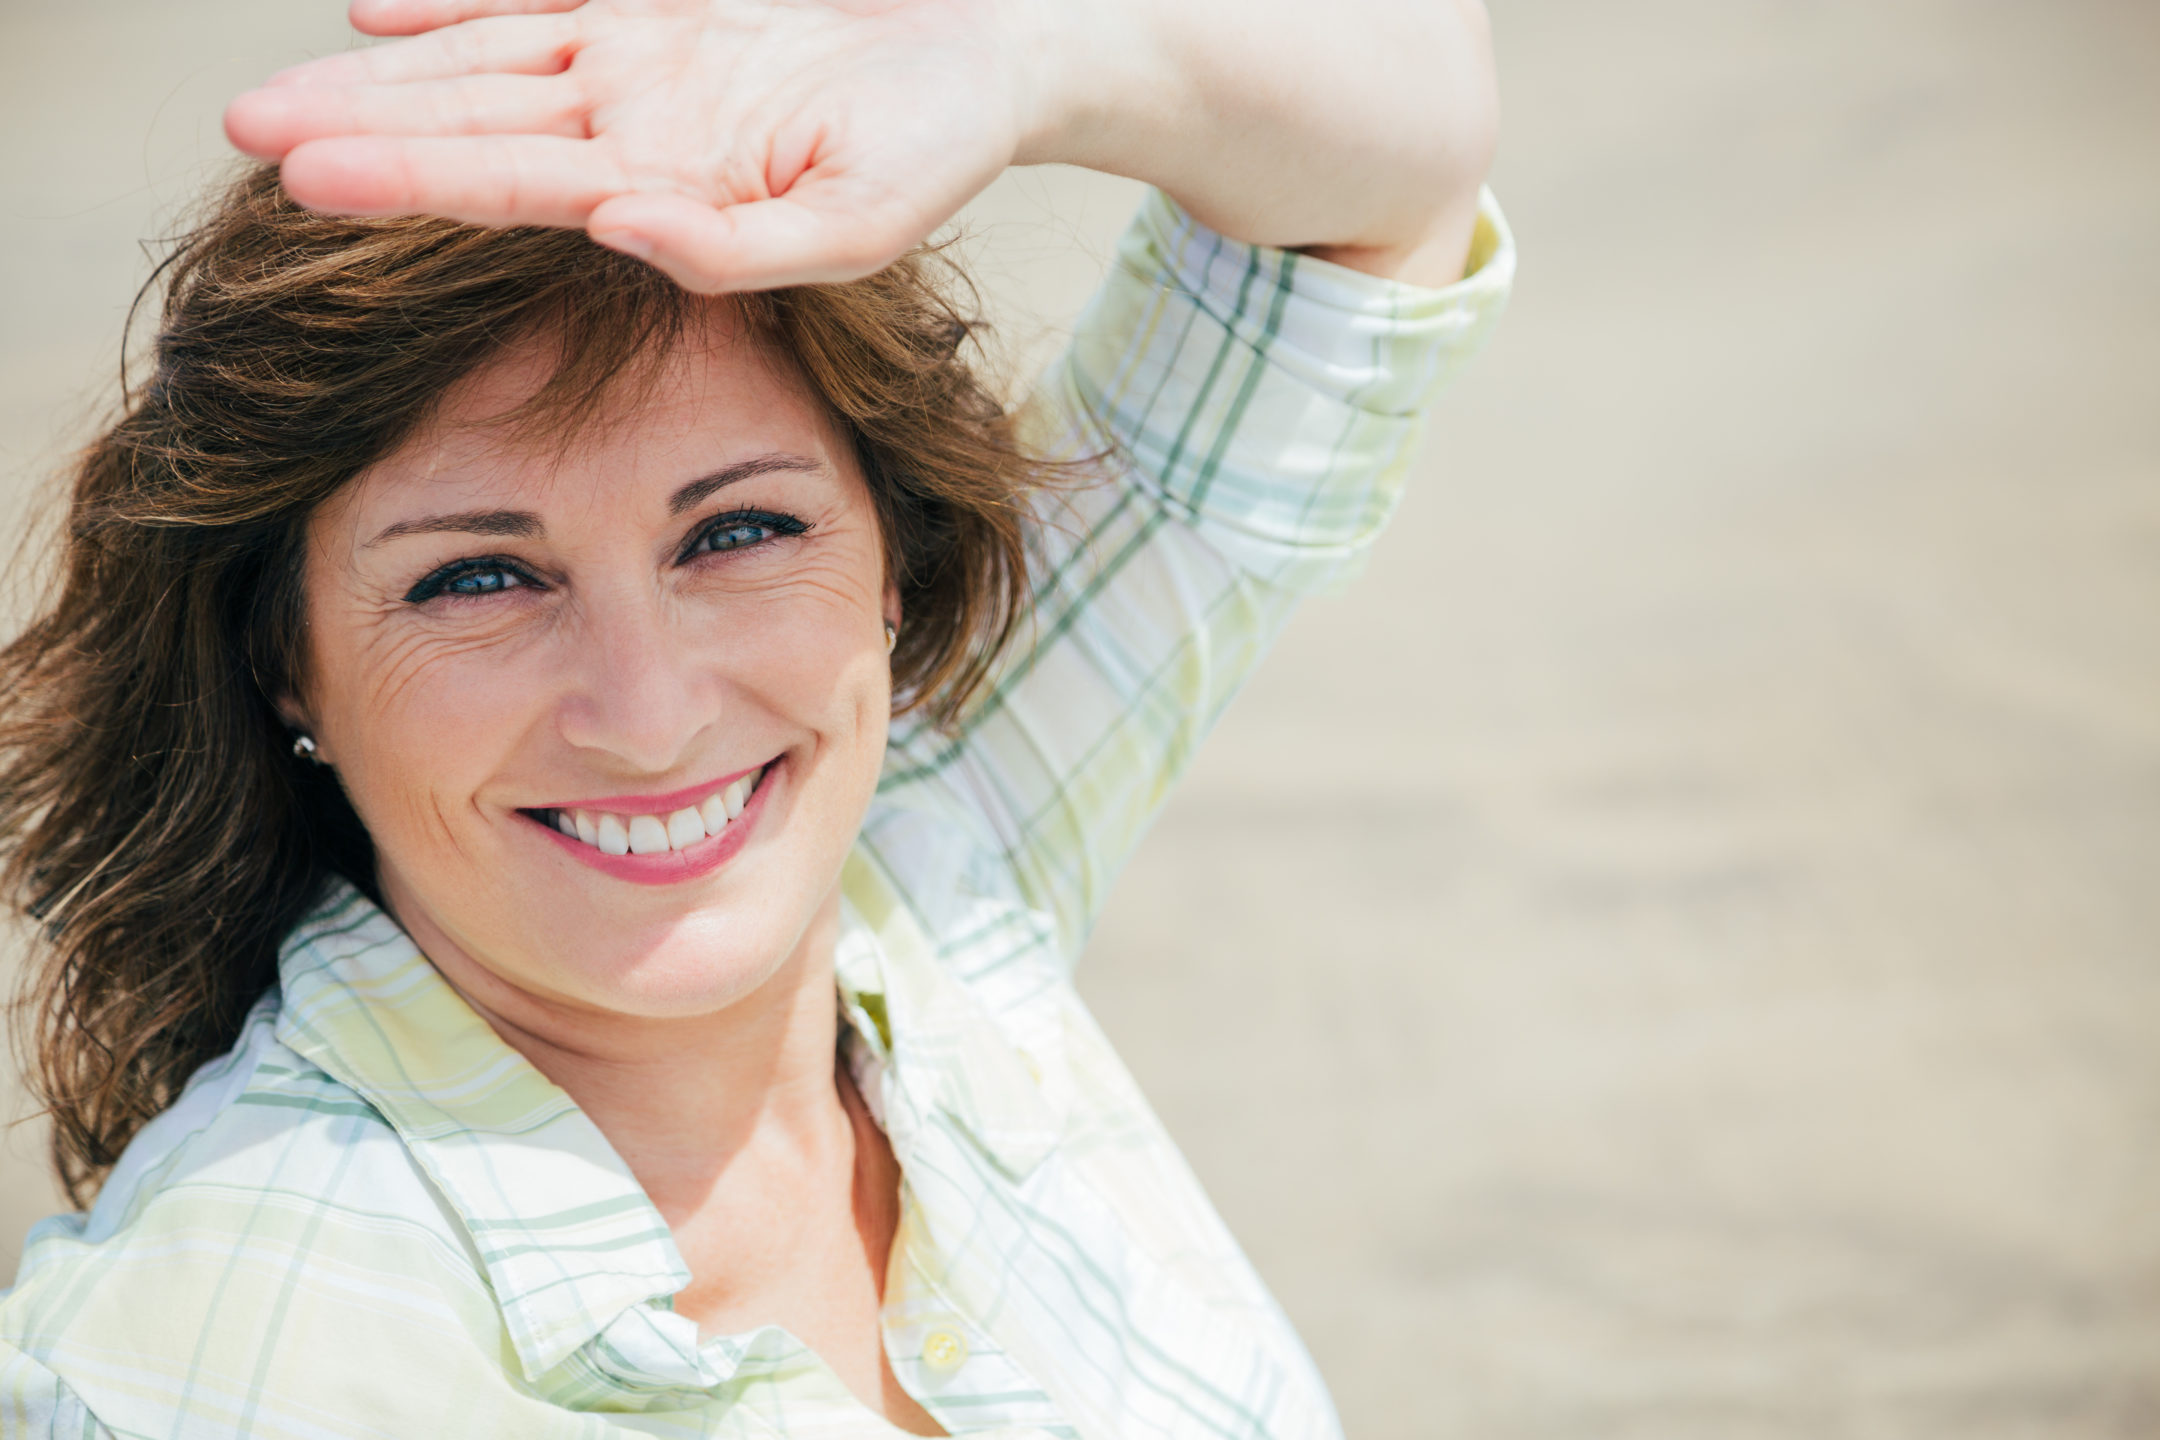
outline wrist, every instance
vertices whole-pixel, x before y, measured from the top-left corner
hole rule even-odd
[[[1153,24],[1158,10],[1149,0],[1001,0],[1015,63],[1016,165],[1069,164],[1143,180],[1157,179],[1147,172],[1147,137],[1162,135],[1170,122],[1182,80],[1167,60]]]
[[[1446,285],[1459,277],[1474,234],[1480,186],[1491,159],[1498,115],[1488,33],[1479,0],[1338,0],[1339,10],[1291,0],[984,0],[999,8],[1014,57],[1015,164],[1068,163],[1140,180],[1169,192],[1202,223],[1234,239],[1305,251],[1337,263],[1419,284]]]
[[[1482,188],[1473,184],[1468,190],[1452,193],[1428,222],[1406,231],[1402,239],[1390,242],[1333,244],[1321,243],[1296,247],[1303,253],[1357,271],[1426,288],[1444,288],[1464,278],[1475,242]]]

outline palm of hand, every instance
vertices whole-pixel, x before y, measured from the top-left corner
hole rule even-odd
[[[242,150],[283,163],[286,186],[302,203],[359,214],[437,213],[482,224],[536,223],[585,226],[599,241],[646,256],[690,288],[708,292],[850,278],[876,269],[920,241],[1011,161],[1018,139],[1017,101],[989,7],[974,0],[904,0],[880,5],[761,0],[550,0],[359,0],[355,24],[412,38],[311,62],[232,102],[226,129]]]

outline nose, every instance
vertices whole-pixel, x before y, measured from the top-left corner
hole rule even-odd
[[[643,774],[663,774],[691,756],[696,738],[719,721],[724,683],[708,646],[695,645],[672,624],[665,599],[648,590],[642,594],[623,592],[588,597],[567,640],[575,655],[563,657],[568,684],[559,709],[559,729],[570,745],[611,757],[618,766]]]

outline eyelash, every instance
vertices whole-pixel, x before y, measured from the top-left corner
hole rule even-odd
[[[466,557],[444,566],[419,580],[404,597],[408,603],[421,604],[447,594],[455,598],[479,598],[513,589],[535,587],[541,583],[526,566],[507,556]],[[703,554],[724,554],[807,533],[812,526],[795,517],[775,512],[737,511],[713,517],[697,530],[676,557],[679,566]],[[758,530],[769,532],[762,537],[724,546],[704,547],[724,533]],[[499,576],[510,577],[511,583],[495,583],[464,591],[451,588],[463,580]]]
[[[742,510],[716,516],[699,528],[677,557],[677,564],[684,563],[700,554],[719,554],[763,544],[775,539],[799,536],[808,532],[810,525],[796,517],[776,512]],[[763,528],[771,533],[763,538],[709,550],[701,548],[709,540],[724,532]]]
[[[501,593],[514,588],[525,588],[539,583],[525,567],[506,557],[489,556],[460,559],[442,567],[418,581],[404,597],[407,603],[421,604],[448,593],[458,598],[477,598],[484,595]],[[453,591],[449,587],[467,579],[494,575],[515,576],[515,584],[500,584],[471,590]]]

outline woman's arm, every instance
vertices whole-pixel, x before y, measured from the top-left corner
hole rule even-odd
[[[226,130],[240,149],[283,163],[287,189],[306,204],[359,213],[434,212],[481,223],[583,225],[600,241],[647,257],[694,290],[719,291],[848,278],[875,270],[923,239],[1011,163],[1070,162],[1155,183],[1220,232],[1262,244],[1299,247],[1369,272],[1440,285],[1460,275],[1493,142],[1496,105],[1484,14],[1476,0],[886,0],[352,0],[353,23],[366,33],[409,38],[308,63],[231,103]]]
[[[1104,482],[1047,487],[1029,531],[1031,608],[988,687],[952,735],[913,721],[896,726],[884,783],[861,844],[942,935],[967,935],[965,969],[987,974],[1028,944],[1038,916],[1053,921],[1060,958],[1075,960],[1109,890],[1198,746],[1304,597],[1349,581],[1395,510],[1431,400],[1474,355],[1502,313],[1514,268],[1513,245],[1494,207],[1479,216],[1469,276],[1443,289],[1419,288],[1224,238],[1157,195],[1143,205],[1102,288],[1029,404],[1030,443],[1051,456],[1103,456]],[[1326,785],[1328,777],[1286,769],[1279,781],[1290,792]],[[999,881],[1009,875],[1028,914],[1012,914]]]
[[[1480,188],[1493,156],[1498,114],[1488,23],[1477,0],[1112,0],[1090,8],[1057,4],[1059,56],[1043,68],[1065,90],[1041,109],[1040,129],[1024,138],[1016,163],[1068,162],[1146,181],[1175,197],[1200,223],[1234,239],[1280,248],[1300,248],[1358,270],[1432,287],[1459,279],[1472,241]]]

